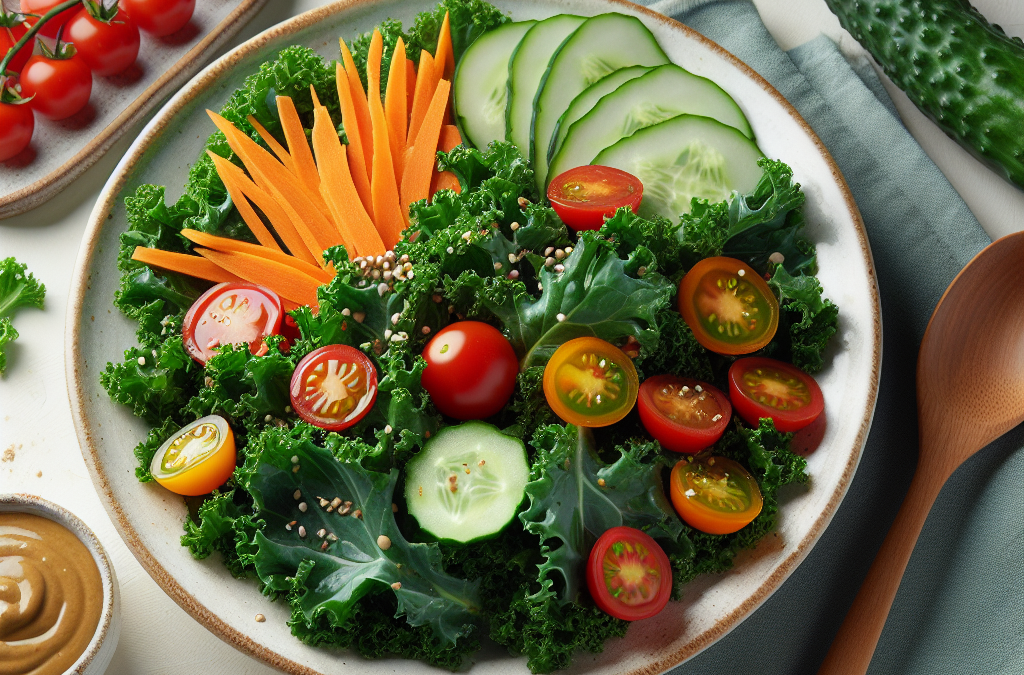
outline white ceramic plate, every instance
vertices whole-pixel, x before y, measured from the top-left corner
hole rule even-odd
[[[141,485],[134,478],[135,460],[131,451],[148,430],[146,424],[109,400],[98,380],[107,361],[119,361],[125,348],[135,343],[135,325],[114,310],[111,303],[119,279],[115,265],[118,235],[127,228],[123,198],[144,183],[168,185],[168,200],[176,199],[212,127],[203,111],[220,108],[245,78],[278,49],[291,44],[309,45],[331,60],[337,57],[337,37],[351,38],[390,16],[409,24],[416,13],[432,6],[431,0],[347,0],[301,15],[249,41],[207,68],[183,89],[153,119],[113,173],[93,213],[78,262],[69,314],[67,366],[72,407],[85,459],[110,514],[134,554],[162,588],[200,623],[243,651],[289,673],[346,673],[425,672],[433,670],[419,662],[388,660],[366,662],[351,654],[307,647],[291,636],[285,623],[289,613],[285,603],[269,603],[254,583],[234,580],[216,558],[197,563],[178,543],[185,511],[182,500],[153,484]],[[840,327],[825,370],[817,377],[825,395],[828,425],[822,446],[809,458],[810,489],[787,491],[779,518],[778,537],[768,537],[757,550],[741,556],[732,572],[695,580],[680,600],[654,618],[632,624],[626,638],[609,642],[601,655],[578,654],[571,671],[594,673],[657,673],[682,662],[720,638],[767,599],[805,557],[831,519],[846,492],[860,458],[874,408],[881,357],[881,330],[877,288],[867,238],[854,203],[840,173],[821,143],[792,107],[764,80],[720,47],[677,23],[642,8],[615,0],[503,0],[496,3],[517,19],[540,18],[563,11],[591,15],[611,10],[633,14],[645,21],[674,62],[721,85],[743,108],[766,155],[789,162],[807,195],[807,234],[817,243],[824,291],[841,308]],[[527,673],[525,658],[513,658],[497,649],[480,653],[471,664],[473,673]],[[266,614],[266,623],[254,623],[256,612]]]

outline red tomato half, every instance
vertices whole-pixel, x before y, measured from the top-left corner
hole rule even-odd
[[[547,191],[547,196],[558,216],[573,230],[595,230],[600,228],[606,218],[613,216],[617,209],[627,205],[636,214],[643,196],[643,185],[637,177],[619,169],[597,165],[585,165],[563,172],[550,181]]]
[[[763,278],[742,261],[727,257],[713,257],[702,260],[692,267],[680,282],[678,297],[679,311],[701,345],[717,353],[730,355],[749,354],[769,344],[777,329],[779,314],[778,302]]]
[[[669,560],[662,548],[649,535],[632,527],[618,526],[608,530],[598,539],[589,556],[587,568],[587,586],[595,603],[603,612],[620,619],[631,621],[653,617],[665,607],[670,597],[672,588],[672,572]]]
[[[35,111],[52,120],[60,120],[74,115],[83,109],[88,103],[92,88],[92,78],[90,70],[82,58],[76,55],[69,58],[51,59],[41,55],[35,55],[30,58],[20,77],[23,98],[32,98],[30,104]]]
[[[9,27],[0,26],[0,58],[3,58],[22,36],[27,32],[27,28],[23,24],[19,24]],[[31,56],[33,49],[33,42],[28,42],[11,61],[8,66],[8,70],[13,72],[20,73]]]
[[[340,431],[356,423],[373,408],[378,391],[376,370],[367,356],[357,349],[343,345],[329,345],[313,351],[303,358],[296,367],[290,383],[290,395],[293,409],[304,420],[316,426],[332,431]]]
[[[5,103],[0,102],[0,161],[5,161],[21,153],[30,143],[34,128],[34,115],[28,103],[17,104]]]
[[[424,349],[423,356],[428,363],[420,381],[442,414],[461,420],[485,419],[499,412],[512,395],[519,368],[518,360],[510,343],[497,329],[485,323],[473,321],[459,321],[440,330]]]
[[[646,379],[639,388],[638,407],[641,420],[647,430],[666,449],[677,452],[695,454],[717,442],[724,432],[731,417],[732,407],[724,393],[712,386],[694,379],[668,375],[661,375]]]
[[[120,9],[112,21],[106,22],[96,19],[83,8],[68,22],[64,36],[67,41],[74,44],[80,56],[97,76],[111,76],[122,72],[131,66],[138,56],[141,41],[139,30],[133,21],[124,10]]]
[[[75,6],[63,11],[46,23],[38,34],[46,37],[55,38],[60,28],[64,25],[80,10],[80,6]],[[22,13],[42,16],[66,0],[21,0],[20,4]],[[30,17],[30,22],[37,21]]]
[[[173,34],[185,26],[193,16],[196,0],[121,0],[121,4],[125,7],[141,30],[158,37]]]
[[[819,386],[813,378],[792,365],[772,359],[760,357],[749,357],[736,361],[729,369],[729,385],[731,401],[737,412],[746,423],[756,426],[760,418],[771,418],[779,431],[788,432],[800,430],[815,421],[824,409],[824,399]]]
[[[202,364],[217,353],[217,349],[223,344],[248,345],[252,353],[259,354],[261,349],[265,349],[264,338],[280,333],[283,312],[281,300],[273,291],[253,284],[225,282],[212,287],[195,302],[185,315],[183,327],[183,341],[186,351],[198,362]]]

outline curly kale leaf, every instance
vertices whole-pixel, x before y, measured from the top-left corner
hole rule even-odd
[[[19,336],[19,334],[8,317],[0,317],[0,374],[3,373],[6,367],[6,361],[7,357],[4,349],[6,345],[16,340]]]
[[[518,515],[526,529],[542,538],[541,554],[547,559],[539,566],[541,590],[536,599],[555,595],[555,573],[559,574],[562,587],[557,597],[564,603],[577,600],[583,587],[583,567],[591,547],[599,536],[612,527],[626,525],[640,529],[665,542],[665,548],[681,555],[689,554],[691,547],[683,526],[664,493],[662,471],[666,464],[657,457],[651,462],[641,462],[643,457],[654,452],[652,447],[636,446],[620,449],[621,455],[613,464],[605,465],[597,456],[590,430],[552,425],[538,431],[532,442],[537,451],[537,458],[531,471],[531,481],[525,489],[530,505]]]
[[[793,277],[782,265],[778,265],[768,283],[778,297],[782,314],[778,332],[782,334],[787,331],[789,340],[787,351],[780,345],[779,351],[773,354],[777,358],[790,361],[795,365],[809,373],[819,372],[824,365],[823,354],[831,338],[838,330],[838,307],[830,301],[822,298],[822,288],[816,277],[802,274]]]
[[[0,375],[4,372],[6,365],[5,345],[17,339],[19,335],[11,321],[11,317],[16,310],[22,307],[35,307],[42,310],[45,296],[45,286],[27,271],[26,265],[19,263],[12,256],[0,261]]]
[[[385,474],[366,470],[357,462],[342,462],[328,450],[312,443],[313,428],[302,426],[295,433],[271,428],[250,443],[246,464],[238,473],[242,486],[252,495],[265,527],[255,534],[255,552],[251,557],[259,577],[269,591],[287,592],[303,565],[310,565],[305,592],[292,597],[292,606],[301,611],[301,619],[311,626],[325,614],[333,625],[340,625],[350,616],[357,601],[370,593],[394,593],[398,612],[413,626],[429,626],[441,642],[453,645],[459,637],[469,634],[477,623],[481,605],[477,585],[445,574],[438,545],[409,543],[398,529],[391,506],[398,475],[397,469]],[[317,506],[319,497],[352,502],[346,515]],[[382,534],[390,539],[390,546],[382,550],[377,541]],[[302,503],[292,497],[297,490],[305,497]],[[306,511],[299,509],[299,503],[309,504]]]
[[[194,517],[190,513],[184,524],[185,533],[180,539],[181,545],[188,548],[195,559],[204,559],[216,551],[222,554],[224,563],[233,576],[240,578],[247,576],[252,570],[251,562],[240,557],[239,548],[243,548],[254,536],[257,529],[252,520],[252,503],[246,494],[238,489],[213,494],[199,506]]]
[[[113,400],[130,407],[135,415],[155,425],[164,423],[168,418],[173,418],[180,426],[190,420],[182,414],[194,391],[191,376],[192,371],[199,368],[187,355],[182,359],[184,351],[179,340],[167,340],[160,351],[140,348],[132,348],[125,351],[125,361],[119,364],[109,363],[100,377],[101,383]]]

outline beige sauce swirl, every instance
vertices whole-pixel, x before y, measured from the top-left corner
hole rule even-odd
[[[70,668],[84,652],[97,629],[103,606],[103,588],[99,570],[90,552],[74,533],[61,525],[40,516],[22,513],[0,513],[0,675],[60,675]]]

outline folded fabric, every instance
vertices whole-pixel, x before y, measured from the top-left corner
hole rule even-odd
[[[930,315],[949,282],[990,240],[957,193],[901,123],[893,105],[866,58],[849,64],[832,41],[823,36],[786,53],[777,45],[749,1],[667,0],[643,3],[682,22],[722,45],[761,74],[796,107],[827,147],[841,169],[864,218],[876,265],[883,312],[883,368],[875,417],[858,472],[837,515],[804,563],[758,611],[710,648],[671,672],[675,675],[706,673],[808,674],[816,672],[906,493],[917,459],[915,370],[918,348]],[[869,670],[874,675],[941,675],[947,673],[1020,674],[1024,670],[1024,433],[1019,428],[969,460],[948,482],[932,511],[911,560]]]

